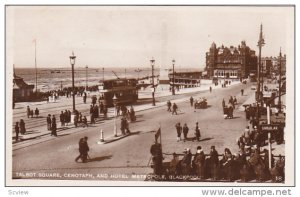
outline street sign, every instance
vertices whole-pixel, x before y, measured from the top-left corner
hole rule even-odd
[[[269,131],[267,132],[271,131],[269,132],[273,131],[277,131],[279,129],[279,125],[277,124],[268,124],[264,125],[259,125],[261,126],[261,130],[264,131]]]

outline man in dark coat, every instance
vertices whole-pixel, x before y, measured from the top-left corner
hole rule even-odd
[[[18,141],[20,130],[19,126],[19,122],[16,122],[15,128],[16,138],[15,137],[16,141]]]
[[[171,109],[172,103],[171,105],[170,99],[167,103],[167,107],[168,107],[167,111],[171,112],[172,110]]]
[[[20,129],[20,133],[23,134],[27,133],[26,132],[25,123],[23,119],[21,119],[19,125]]]
[[[65,126],[65,116],[62,110],[60,116],[61,127]]]
[[[81,151],[82,149],[82,162],[85,163],[87,162],[89,147],[87,142],[88,138],[89,137],[84,137],[82,144]]]
[[[161,175],[163,171],[163,165],[162,163],[163,159],[162,152],[162,148],[160,143],[155,142],[151,147],[150,150],[150,152],[152,156],[152,160],[153,164],[154,172],[155,175]]]
[[[49,113],[46,120],[47,120],[47,130],[50,131],[51,129],[51,116]]]
[[[57,128],[55,115],[52,116],[51,125],[51,137],[53,134],[56,138],[57,136]]]
[[[177,107],[176,103],[173,103],[172,110],[173,108],[172,115],[175,114],[177,115],[177,111],[178,107]]]
[[[193,106],[193,104],[194,100],[192,96],[190,98],[190,104],[192,108]]]
[[[201,146],[198,146],[197,149],[197,151],[194,157],[193,161],[193,165],[194,171],[197,175],[198,177],[199,175],[200,179],[203,179],[204,178],[205,164],[205,155],[203,151]]]
[[[39,115],[39,109],[37,107],[35,110],[35,116],[38,117]]]
[[[182,127],[181,127],[180,123],[177,123],[175,126],[177,134],[177,142],[181,140]]]
[[[189,148],[186,148],[184,151],[184,155],[181,161],[181,167],[183,176],[184,175],[190,175],[191,171],[191,167],[192,155]]]
[[[196,122],[195,134],[197,142],[198,141],[200,141],[200,139],[201,135],[200,130],[198,126],[198,122]]]
[[[213,180],[216,180],[218,176],[219,160],[218,156],[218,152],[215,150],[215,146],[211,146],[210,157],[210,162],[209,166],[210,164],[211,175]]]
[[[81,138],[79,141],[78,146],[79,144],[79,157],[78,155],[75,159],[75,162],[78,162],[79,159],[82,159],[83,153],[83,147],[82,149],[83,145],[84,138]]]
[[[30,115],[30,111],[31,111],[29,106],[27,106],[27,115],[28,119]]]
[[[184,138],[184,143],[186,139],[187,141],[187,136],[189,129],[186,123],[185,123],[182,130],[183,130]]]

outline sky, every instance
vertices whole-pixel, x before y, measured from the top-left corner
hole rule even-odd
[[[34,40],[36,40],[36,50],[37,66],[41,68],[47,68],[70,67],[69,57],[73,50],[76,57],[76,67],[85,67],[87,64],[89,68],[114,67],[150,67],[150,59],[155,58],[155,66],[163,68],[171,67],[173,58],[176,66],[181,67],[203,68],[205,64],[205,55],[213,41],[218,46],[238,46],[244,39],[249,47],[258,53],[257,43],[259,36],[260,24],[263,24],[263,31],[266,43],[262,50],[262,56],[278,56],[280,48],[284,54],[293,47],[294,7],[272,7],[210,6],[73,6],[6,6],[6,47],[7,63],[14,64],[16,68],[35,67],[35,45]]]

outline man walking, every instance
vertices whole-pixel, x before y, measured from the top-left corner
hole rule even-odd
[[[85,163],[87,162],[89,147],[87,142],[88,138],[89,137],[84,137],[82,144],[82,162]]]
[[[171,108],[172,104],[171,104],[170,100],[168,100],[167,105],[168,108],[167,111],[171,112]]]

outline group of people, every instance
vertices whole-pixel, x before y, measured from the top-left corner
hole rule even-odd
[[[175,126],[177,135],[177,142],[178,142],[182,140],[181,137],[182,132],[183,134],[183,140],[184,142],[188,140],[188,136],[189,128],[185,122],[183,126],[182,127],[179,121]],[[200,141],[200,137],[201,137],[199,126],[197,121],[196,124],[195,131],[194,135],[195,133],[195,138],[192,139],[197,139],[195,140]]]
[[[222,104],[223,112],[225,120],[227,118],[232,119],[233,117],[233,112],[235,108],[236,103],[237,105],[237,100],[235,96],[234,95],[234,99],[231,95],[228,102],[228,105],[226,105],[226,103],[223,97]]]
[[[60,117],[61,127],[68,126],[68,125],[71,121],[71,111],[69,110],[64,110],[66,111],[61,111],[61,113],[59,117],[59,119]],[[51,122],[50,123],[49,115],[48,115],[47,119],[48,127],[48,131],[50,127],[49,126]]]
[[[36,118],[37,117],[39,116],[39,110],[37,107],[34,111],[32,110],[31,110],[29,106],[27,106],[26,113],[27,113],[27,117],[30,118],[30,117],[33,118],[34,114]]]
[[[17,142],[19,140],[19,136],[20,134],[24,135],[26,132],[25,123],[23,119],[20,119],[20,122],[16,122],[15,127],[14,129],[16,134],[16,138],[15,138]]]
[[[168,112],[172,112],[172,115],[176,114],[177,116],[177,113],[178,107],[176,103],[174,101],[173,106],[170,100],[168,100],[167,103],[167,108],[168,106],[167,110]]]
[[[223,154],[219,155],[215,147],[211,145],[210,154],[205,154],[201,146],[198,146],[195,154],[193,156],[189,148],[185,148],[182,160],[178,159],[180,154],[173,153],[173,158],[170,162],[170,164],[165,173],[168,175],[196,175],[200,179],[210,179],[214,181],[219,180],[235,181],[239,179],[244,182],[256,179],[259,181],[264,181],[270,179],[275,182],[284,181],[284,170],[285,162],[284,158],[280,154],[276,162],[275,161],[272,154],[272,165],[270,169],[268,165],[269,159],[268,151],[266,149],[261,152],[258,148],[248,153],[241,151],[235,154],[231,153],[230,149],[225,148]]]

